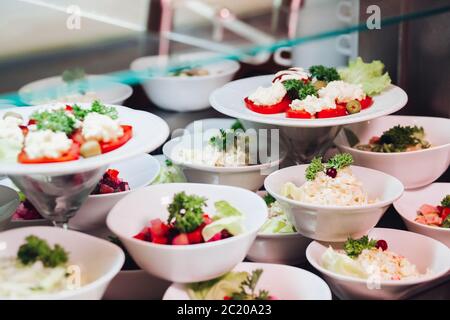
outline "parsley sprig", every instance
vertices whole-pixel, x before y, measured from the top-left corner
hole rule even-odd
[[[365,249],[370,249],[375,247],[377,243],[377,240],[367,238],[369,237],[367,236],[363,236],[362,238],[358,239],[348,238],[344,245],[344,249],[346,253],[349,257],[354,258],[358,257],[362,252]]]
[[[329,82],[337,80],[340,80],[340,77],[336,69],[332,67],[326,67],[322,65],[314,65],[309,68],[310,74],[318,80]]]
[[[231,299],[234,300],[269,300],[269,292],[265,290],[256,291],[256,286],[263,272],[263,269],[257,269],[252,271],[251,275],[249,274],[245,280],[241,283],[240,287],[240,291],[232,294]]]
[[[203,222],[203,208],[206,204],[206,198],[194,195],[187,195],[184,191],[178,193],[174,195],[172,203],[168,207],[169,215],[167,223],[174,225],[176,229],[183,233],[188,233],[193,231],[199,227]]]
[[[118,118],[118,113],[116,109],[117,108],[106,106],[100,102],[96,100],[92,104],[90,108],[83,108],[77,105],[73,105],[72,107],[74,116],[78,119],[80,120],[84,120],[84,119],[87,115],[88,114],[93,112],[108,116],[114,120]]]
[[[441,202],[441,206],[444,207],[450,208],[450,194],[447,195],[443,198]]]
[[[35,121],[38,130],[50,130],[54,132],[63,132],[70,135],[75,129],[76,122],[74,118],[67,114],[64,109],[58,109],[54,110],[49,110],[37,111],[32,114],[30,118]]]
[[[308,95],[312,95],[317,96],[318,94],[317,90],[312,84],[308,83],[304,83],[303,81],[295,79],[290,79],[283,82],[283,83],[288,95],[291,100],[299,99],[301,100],[305,99]]]
[[[339,170],[345,168],[353,163],[353,157],[348,153],[340,153],[342,154],[337,154],[333,157],[329,159],[327,163],[322,163],[322,157],[317,157],[313,158],[310,164],[307,168],[305,172],[305,176],[307,180],[314,180],[319,172],[326,172],[327,169],[332,169]]]

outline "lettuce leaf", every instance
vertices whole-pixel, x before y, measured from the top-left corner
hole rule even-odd
[[[223,300],[225,296],[230,296],[234,293],[240,291],[240,286],[243,281],[245,281],[248,275],[247,272],[229,272],[223,276],[212,280],[195,283],[187,284],[187,291],[190,298],[194,300]]]
[[[391,80],[387,72],[383,74],[384,65],[380,60],[375,60],[370,63],[365,63],[360,56],[356,60],[350,61],[347,68],[339,69],[338,72],[342,80],[350,83],[357,84],[361,84],[364,91],[367,95],[372,96],[381,93],[386,87],[390,85]]]
[[[227,230],[230,234],[235,235],[241,234],[245,229],[243,221],[244,221],[244,217],[241,212],[232,206],[226,201],[218,201],[213,205],[215,205],[216,213],[213,218],[214,221],[203,228],[202,235],[205,241],[209,240],[215,235],[223,230]]]
[[[356,277],[365,279],[369,276],[361,266],[358,262],[346,255],[338,252],[329,247],[322,256],[322,266],[326,269],[339,274],[344,275]]]

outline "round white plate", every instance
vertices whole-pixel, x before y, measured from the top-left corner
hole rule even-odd
[[[111,152],[90,158],[84,158],[74,161],[58,163],[40,164],[1,163],[0,168],[0,173],[12,175],[47,174],[51,175],[66,174],[86,171],[98,168],[136,156],[153,151],[163,144],[169,135],[169,128],[166,122],[160,118],[148,112],[134,110],[126,107],[113,105],[118,111],[120,123],[133,126],[133,137],[123,146]],[[19,113],[26,119],[30,114],[44,106],[24,107],[0,110],[0,119],[5,112],[12,111]],[[86,104],[79,104],[82,106]]]
[[[320,127],[337,126],[369,120],[396,112],[406,105],[408,98],[404,90],[396,86],[391,85],[380,94],[373,97],[374,103],[370,108],[363,110],[359,113],[340,117],[321,119],[291,119],[286,117],[284,113],[269,115],[260,114],[250,110],[245,106],[244,99],[253,92],[260,86],[266,87],[270,86],[273,75],[265,75],[233,81],[218,89],[213,92],[210,97],[211,106],[218,111],[229,116],[253,122],[292,127]]]

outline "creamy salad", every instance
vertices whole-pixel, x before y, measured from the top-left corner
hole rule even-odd
[[[353,162],[352,155],[344,153],[336,155],[324,164],[321,158],[314,158],[306,171],[306,182],[299,187],[291,182],[286,182],[281,191],[282,195],[294,200],[319,205],[359,206],[375,202],[370,200],[368,194],[364,189],[362,184],[353,174],[349,166]]]
[[[428,270],[424,275],[420,273],[415,265],[402,255],[388,250],[388,245],[386,241],[382,240],[373,240],[365,236],[360,239],[348,239],[344,246],[344,250],[335,250],[330,246],[322,256],[322,265],[324,268],[342,275],[350,276],[364,279],[381,280],[396,280],[415,279],[430,273]]]
[[[285,234],[296,233],[296,229],[288,219],[286,215],[279,202],[274,199],[270,194],[264,195],[264,199],[268,207],[269,213],[268,218],[259,231],[259,234]]]
[[[31,235],[26,238],[26,243],[20,246],[16,257],[4,257],[0,258],[0,297],[9,298],[27,298],[38,297],[43,295],[56,293],[70,289],[70,285],[67,270],[68,254],[61,246],[57,245],[50,247],[46,241],[35,236]]]

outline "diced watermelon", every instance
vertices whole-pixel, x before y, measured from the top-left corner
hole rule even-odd
[[[150,221],[150,228],[149,228],[152,235],[152,237],[166,237],[169,230],[169,226],[167,225],[159,219],[155,219]]]
[[[419,210],[423,215],[426,215],[432,213],[437,213],[438,211],[438,209],[437,208],[433,206],[428,204],[425,204],[421,206]]]
[[[181,233],[180,234],[174,237],[172,241],[172,245],[187,245],[189,244],[189,240],[187,234]]]
[[[189,233],[187,233],[188,240],[190,244],[194,244],[201,243],[203,242],[202,231],[203,227],[201,225],[200,227],[193,231]]]
[[[152,236],[152,243],[163,244],[168,244],[169,242],[167,237],[163,236],[158,236],[160,237],[156,236],[157,237],[153,236]]]
[[[148,233],[141,232],[134,236],[135,239],[146,241],[149,241],[150,237]]]

